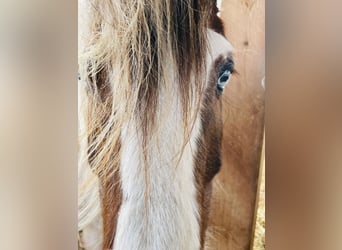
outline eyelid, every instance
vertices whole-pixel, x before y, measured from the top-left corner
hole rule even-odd
[[[230,76],[232,74],[231,70],[225,70],[221,76],[220,78],[223,76]]]
[[[231,74],[235,73],[236,71],[235,72],[234,62],[231,58],[227,58],[221,65],[219,68],[218,73],[218,77],[219,77],[227,70],[231,72]]]

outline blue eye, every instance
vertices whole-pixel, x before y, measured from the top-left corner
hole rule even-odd
[[[225,87],[228,83],[230,79],[231,73],[231,72],[232,71],[226,70],[219,76],[217,84],[217,90],[218,94],[221,94],[223,91]]]

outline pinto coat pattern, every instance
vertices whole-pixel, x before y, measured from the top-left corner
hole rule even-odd
[[[217,82],[223,69],[233,72],[232,47],[223,34],[223,26],[217,16],[217,9],[214,2],[173,0],[167,1],[94,1],[91,7],[89,36],[85,42],[80,61],[80,86],[84,89],[81,104],[88,107],[80,112],[80,118],[81,149],[79,167],[82,174],[79,205],[81,213],[79,228],[84,249],[146,250],[203,249],[205,234],[210,207],[211,181],[220,168],[220,156],[222,129],[220,96],[217,91]]]

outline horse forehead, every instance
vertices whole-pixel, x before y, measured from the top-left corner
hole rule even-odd
[[[225,57],[231,54],[234,50],[233,46],[231,44],[228,40],[228,39],[223,36],[220,34],[210,29],[208,29],[208,34],[209,52],[210,56],[211,54],[212,59],[214,59],[221,55],[225,56]]]

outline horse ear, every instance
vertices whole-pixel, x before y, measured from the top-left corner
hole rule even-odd
[[[212,3],[212,14],[215,15],[220,16],[219,12],[220,14],[222,7],[222,0],[213,0],[211,1]]]
[[[223,22],[219,16],[218,15],[219,11],[220,12],[219,8],[221,7],[221,2],[222,1],[218,0],[219,1],[213,0],[212,9],[210,15],[209,23],[209,27],[218,33],[223,35],[224,37],[224,27]]]

